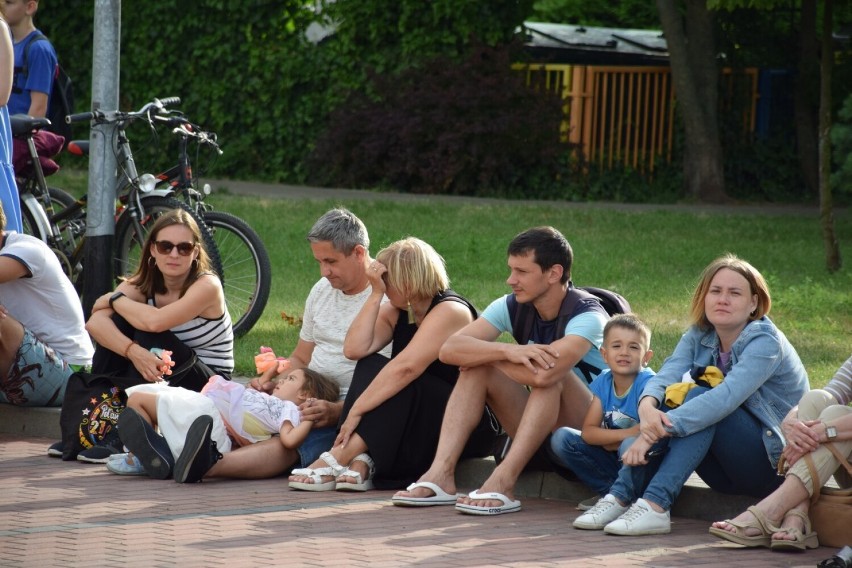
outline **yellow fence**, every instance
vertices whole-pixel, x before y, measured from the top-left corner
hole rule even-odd
[[[652,173],[659,160],[670,161],[673,143],[675,98],[669,67],[636,67],[545,64],[517,67],[526,70],[528,82],[561,94],[565,116],[562,126],[563,137],[578,148],[587,162],[607,170],[619,164],[644,173]],[[745,73],[745,95],[750,101],[743,106],[743,132],[754,132],[757,96],[757,70],[751,69]],[[726,71],[722,95],[723,103],[729,110],[737,88],[732,74]]]

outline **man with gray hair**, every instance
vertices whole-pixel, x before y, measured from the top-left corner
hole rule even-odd
[[[319,400],[304,403],[300,408],[303,420],[314,420],[314,427],[305,442],[296,450],[287,449],[275,438],[247,446],[223,455],[218,453],[207,436],[196,441],[195,458],[185,463],[185,468],[173,473],[177,482],[197,482],[203,477],[252,478],[268,478],[280,475],[294,467],[306,467],[317,459],[320,453],[333,445],[338,421],[356,362],[346,358],[343,353],[343,344],[348,328],[371,292],[366,272],[370,262],[368,232],[362,221],[349,210],[337,208],[329,211],[317,220],[307,236],[314,258],[318,262],[322,278],[313,286],[306,301],[299,341],[289,358],[292,368],[310,368],[338,382],[341,388],[341,398],[337,403]],[[250,386],[270,393],[274,385],[261,376],[252,380]],[[382,352],[389,357],[389,348]]]

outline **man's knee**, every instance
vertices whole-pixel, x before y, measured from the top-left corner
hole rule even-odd
[[[483,387],[487,386],[488,379],[493,375],[494,370],[491,366],[483,365],[464,369],[460,371],[457,382],[468,386],[474,385]]]
[[[13,356],[17,352],[21,345],[23,338],[23,326],[9,314],[4,318],[0,319],[0,349],[5,354],[9,354]]]

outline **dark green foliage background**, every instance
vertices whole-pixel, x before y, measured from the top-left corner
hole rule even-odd
[[[560,139],[562,101],[558,94],[527,86],[523,74],[511,68],[519,58],[518,50],[474,46],[469,55],[457,62],[445,57],[435,57],[421,68],[402,71],[394,76],[378,75],[372,78],[371,89],[375,95],[355,94],[334,112],[328,128],[320,138],[310,160],[312,174],[307,181],[319,185],[338,184],[348,187],[370,187],[387,185],[416,193],[492,196],[561,197],[550,192],[574,178],[567,167],[568,145]]]
[[[181,96],[182,106],[191,119],[219,133],[225,154],[217,161],[210,175],[295,182],[306,179],[305,160],[325,127],[330,113],[353,91],[367,92],[369,71],[388,75],[437,56],[458,58],[474,36],[489,45],[507,41],[531,8],[529,0],[488,2],[437,0],[425,3],[419,0],[341,0],[326,7],[323,17],[340,22],[337,35],[317,46],[306,41],[304,31],[317,16],[297,1],[158,0],[154,2],[123,2],[121,8],[120,109],[138,108],[152,97]],[[76,112],[89,111],[90,103],[94,2],[45,2],[36,18],[38,26],[54,41],[61,62],[75,82]],[[84,128],[79,127],[79,136],[86,136]]]
[[[306,2],[290,0],[158,0],[154,2],[121,2],[120,109],[136,109],[153,97],[180,96],[189,118],[218,133],[225,153],[206,171],[209,176],[297,183],[311,181],[340,186],[351,182],[406,191],[423,191],[425,185],[387,169],[370,172],[326,171],[309,161],[319,144],[334,142],[342,124],[330,120],[360,110],[341,108],[348,100],[387,108],[388,102],[409,103],[397,107],[399,121],[416,118],[409,101],[386,91],[423,73],[420,94],[437,108],[460,109],[454,97],[465,90],[426,74],[440,61],[450,78],[476,45],[506,45],[523,20],[579,21],[587,25],[656,27],[654,4],[631,0],[605,6],[587,2],[540,0],[340,0],[325,7],[320,15],[303,7]],[[487,144],[461,175],[452,160],[438,161],[443,172],[426,163],[425,175],[432,177],[430,191],[470,192],[444,180],[465,178],[468,187],[478,185],[476,194],[564,199],[669,202],[683,196],[678,175],[658,175],[650,181],[631,171],[599,171],[583,179],[573,176],[566,157],[559,176],[538,160],[515,159],[507,164],[507,145]],[[764,140],[742,140],[740,124],[722,124],[726,137],[726,174],[729,194],[743,201],[816,201],[802,188],[792,131]],[[55,43],[60,60],[74,81],[77,112],[90,108],[94,2],[52,2],[43,2],[35,22]],[[722,17],[721,50],[730,65],[780,66],[778,45],[790,45],[796,36],[779,14],[739,10]],[[431,141],[457,143],[433,149],[437,157],[459,151],[457,131],[476,132],[495,127],[482,112],[466,112],[460,119],[433,124]],[[316,46],[305,39],[305,30],[316,19],[336,23],[336,33]],[[836,69],[835,88],[848,89],[852,58],[846,57]],[[520,112],[516,96],[490,100],[507,115]],[[133,134],[134,150],[165,145],[144,133]],[[417,129],[408,128],[409,138],[400,137],[410,155],[417,157]],[[510,181],[490,174],[507,165],[513,170]],[[159,158],[153,164],[141,163],[143,169],[161,169],[168,163]],[[85,164],[63,155],[63,165],[85,168]],[[837,92],[834,100],[838,108],[848,93]],[[88,136],[84,125],[78,125],[77,136]],[[349,124],[348,133],[358,133],[357,125]],[[670,166],[674,173],[681,167],[678,160]],[[757,25],[762,33],[746,33]]]

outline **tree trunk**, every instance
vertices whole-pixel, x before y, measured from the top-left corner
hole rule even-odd
[[[794,109],[797,150],[802,175],[809,196],[818,195],[819,189],[818,113],[819,107],[819,95],[816,90],[819,83],[819,40],[817,34],[817,0],[802,0],[799,36],[799,53],[797,71],[794,87]]]
[[[687,196],[699,202],[722,202],[730,200],[725,191],[722,149],[718,129],[718,90],[719,72],[716,61],[715,34],[715,16],[707,9],[705,0],[686,0],[685,16],[681,14],[679,0],[657,0],[657,6],[668,47],[673,82],[677,99],[677,104],[684,126],[685,139],[684,158],[684,182]]]
[[[832,192],[830,179],[831,171],[831,146],[830,133],[832,122],[832,96],[831,91],[834,60],[834,54],[832,36],[832,0],[825,0],[823,19],[821,49],[821,65],[819,124],[819,176],[820,218],[826,255],[826,266],[829,272],[834,272],[840,269],[842,264],[838,242],[834,227]]]

